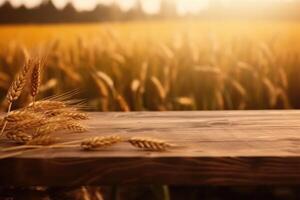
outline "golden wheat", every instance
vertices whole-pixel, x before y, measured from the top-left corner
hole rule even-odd
[[[65,109],[61,109],[49,110],[44,112],[44,115],[48,117],[55,117],[59,116],[64,117],[69,119],[78,120],[85,120],[89,119],[88,115],[85,113],[79,111],[73,108],[67,108]]]
[[[6,97],[10,105],[13,101],[14,101],[18,99],[21,94],[24,87],[27,81],[29,71],[30,71],[32,64],[31,66],[31,61],[28,61],[24,66],[21,71],[17,76],[13,82],[10,88],[9,89]]]
[[[163,86],[158,78],[154,76],[152,76],[150,80],[154,87],[156,92],[154,93],[157,94],[161,101],[164,101],[166,97],[166,95],[167,95],[165,90]]]
[[[122,141],[122,138],[119,136],[106,136],[104,137],[94,137],[86,140],[81,143],[81,148],[85,150],[92,150],[100,148],[108,147],[118,143]]]
[[[52,95],[79,85],[84,91],[79,98],[87,98],[88,105],[103,111],[181,110],[244,109],[279,108],[299,107],[297,99],[297,78],[299,61],[297,57],[299,46],[294,41],[298,40],[297,31],[297,25],[292,25],[294,31],[289,32],[282,28],[283,34],[277,37],[275,43],[269,41],[275,29],[245,33],[229,28],[223,29],[218,26],[212,29],[212,37],[206,38],[206,34],[199,34],[199,28],[193,28],[204,23],[195,23],[187,37],[184,31],[179,29],[176,33],[168,31],[162,33],[162,38],[154,34],[143,32],[135,37],[129,39],[125,32],[145,25],[129,23],[123,26],[118,25],[111,30],[118,36],[111,37],[105,32],[94,37],[78,37],[72,34],[73,39],[68,41],[50,38],[48,45],[41,45],[40,52],[49,52],[47,59],[46,77],[52,79],[41,85],[40,96]],[[23,44],[14,41],[2,44],[0,50],[0,59],[5,63],[0,69],[0,88],[7,89],[9,81],[20,63],[26,56],[31,38],[26,37]],[[158,27],[168,27],[169,23],[154,23]],[[182,97],[192,98],[193,102],[187,103],[182,101]],[[16,102],[16,107],[23,106],[24,101]],[[278,27],[287,27],[287,23],[279,23]],[[48,35],[39,30],[33,29],[41,35]],[[6,102],[2,102],[0,109],[4,110]],[[45,30],[52,32],[52,28],[46,26]],[[256,22],[253,29],[260,27]],[[19,27],[15,30],[23,30],[23,27]],[[240,35],[237,42],[235,35]],[[240,27],[240,23],[233,25]],[[59,75],[53,78],[54,73]],[[69,30],[67,25],[64,29]],[[228,31],[229,34],[222,34]],[[181,28],[182,23],[178,23]]]
[[[194,104],[195,103],[193,98],[187,97],[177,97],[175,101],[181,105],[186,106],[193,106]]]
[[[97,71],[99,72],[96,72],[96,78],[97,76],[98,80],[101,80],[110,91],[112,96],[114,97],[116,95],[116,91],[114,86],[114,82],[111,78],[110,76],[105,73],[101,71]]]
[[[82,133],[87,132],[87,128],[80,124],[81,123],[73,122],[74,123],[70,122],[72,123],[62,124],[59,126],[59,130],[63,130],[68,131],[71,133]]]
[[[82,133],[87,132],[87,128],[82,125],[79,123],[73,122],[67,119],[62,118],[62,119],[56,121],[56,123],[52,123],[52,122],[46,124],[38,128],[36,132],[34,134],[35,137],[52,134],[53,133],[63,132],[74,133]]]
[[[85,120],[89,119],[89,117],[86,113],[78,112],[63,112],[61,115],[61,116],[75,120]]]
[[[130,110],[129,106],[124,98],[119,94],[117,94],[116,97],[116,101],[118,106],[121,111],[125,112],[129,112]]]
[[[67,106],[67,104],[66,103],[62,101],[47,100],[43,100],[41,101],[37,101],[34,103],[30,103],[26,109],[30,109],[38,112],[41,111],[41,112],[46,111],[60,109],[66,108]]]
[[[46,124],[47,123],[46,119],[41,117],[41,118],[32,119],[28,120],[24,120],[20,122],[18,122],[8,123],[7,127],[7,131],[14,130],[28,130],[33,129],[33,130],[38,128]]]
[[[128,141],[130,144],[137,148],[146,149],[144,150],[159,151],[165,151],[171,147],[172,147],[172,145],[164,141],[160,140],[146,138],[140,137],[136,137],[134,138],[130,138]]]
[[[35,98],[38,93],[40,85],[41,77],[40,79],[41,73],[41,61],[37,60],[39,61],[35,61],[32,71],[31,77],[30,92],[31,96],[33,97],[33,101],[35,101]]]
[[[27,81],[29,70],[30,72],[31,66],[31,61],[28,61],[23,67],[21,71],[14,80],[10,87],[6,96],[9,106],[8,107],[8,114],[11,110],[11,109],[13,101],[17,100],[20,96]],[[2,135],[5,130],[7,123],[6,119],[5,122],[2,127],[0,134],[0,136]]]
[[[22,121],[35,119],[40,117],[41,116],[36,113],[26,110],[16,110],[18,111],[13,111],[9,113],[8,113],[6,117],[4,117],[4,120],[10,123],[22,122],[20,121]]]
[[[6,133],[6,137],[11,140],[18,143],[25,143],[31,140],[32,138],[32,136],[20,130],[14,130],[16,131],[11,131]]]
[[[57,124],[53,123],[46,123],[46,124],[41,126],[33,133],[33,137],[39,137],[49,135],[58,131],[59,130],[59,126]]]

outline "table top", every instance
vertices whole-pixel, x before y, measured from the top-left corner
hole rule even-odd
[[[26,186],[33,185],[64,186],[115,184],[145,184],[208,185],[269,185],[300,184],[300,111],[288,110],[284,111],[208,111],[186,112],[143,112],[121,113],[90,113],[91,120],[85,122],[89,128],[89,132],[80,134],[64,134],[59,136],[64,141],[79,140],[95,136],[118,135],[125,137],[142,137],[160,139],[178,146],[165,152],[153,152],[137,149],[125,143],[118,144],[110,148],[97,151],[83,151],[79,148],[41,149],[28,151],[5,159],[0,159],[0,186],[10,185]],[[9,146],[5,140],[1,140],[2,147]],[[0,151],[0,156],[5,154]]]

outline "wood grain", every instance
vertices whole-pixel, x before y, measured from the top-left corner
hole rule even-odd
[[[41,185],[54,186],[70,186],[104,184],[171,184],[198,185],[202,184],[209,185],[283,185],[300,184],[300,111],[219,111],[207,112],[149,112],[127,113],[91,113],[91,120],[86,123],[90,128],[90,132],[85,134],[70,134],[62,136],[65,141],[83,139],[87,137],[110,135],[121,135],[125,137],[140,136],[161,139],[180,146],[167,152],[153,152],[138,150],[127,144],[121,144],[102,151],[84,152],[77,148],[61,149],[47,149],[37,150],[13,157],[0,160],[0,186],[6,186],[10,185],[23,186]],[[2,146],[9,146],[3,139]],[[4,154],[0,150],[0,156]]]

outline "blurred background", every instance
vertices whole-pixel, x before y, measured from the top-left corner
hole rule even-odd
[[[14,77],[27,58],[40,58],[45,61],[41,90],[39,99],[75,90],[79,91],[73,98],[84,99],[93,111],[161,111],[184,110],[234,110],[257,109],[300,109],[300,0],[117,0],[0,0],[0,111],[7,110],[5,95]],[[293,199],[300,199],[298,188],[283,187],[198,187],[122,186],[119,199]],[[25,93],[14,106],[19,107],[30,101]],[[69,199],[85,199],[80,196],[81,190],[70,189],[74,194]],[[68,199],[60,196],[68,192],[64,189],[59,192],[53,189],[57,199]],[[110,199],[109,195],[111,188],[100,190],[105,199]],[[0,200],[3,191],[0,187]],[[91,199],[102,199],[99,196]]]
[[[40,98],[51,95],[60,94],[77,88],[81,92],[76,98],[86,99],[89,106],[98,111],[185,110],[263,109],[281,109],[300,108],[300,85],[298,81],[300,74],[299,61],[300,39],[300,27],[298,23],[300,19],[300,0],[246,0],[242,1],[230,0],[52,0],[0,0],[0,98],[2,111],[6,106],[5,94],[14,76],[28,57],[41,57],[47,60],[43,72],[43,84],[41,89]],[[19,105],[26,103],[26,95],[20,100]]]

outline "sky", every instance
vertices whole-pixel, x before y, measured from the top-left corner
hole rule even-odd
[[[96,4],[101,3],[106,4],[110,4],[114,2],[118,3],[122,9],[127,10],[131,8],[135,4],[136,0],[53,0],[56,6],[61,8],[68,2],[73,2],[75,6],[78,10],[89,10],[94,8]],[[183,14],[190,12],[197,12],[207,6],[209,0],[167,0],[170,1],[175,1],[177,5],[178,13]],[[147,13],[154,13],[159,10],[160,0],[141,0],[143,8]],[[28,7],[33,7],[39,4],[43,0],[10,0],[14,6],[18,6],[24,3]],[[255,6],[260,5],[271,6],[274,1],[290,1],[288,0],[246,0]],[[242,4],[246,1],[244,0],[221,0],[227,6],[231,5]],[[0,4],[1,4],[7,0],[0,0]]]

